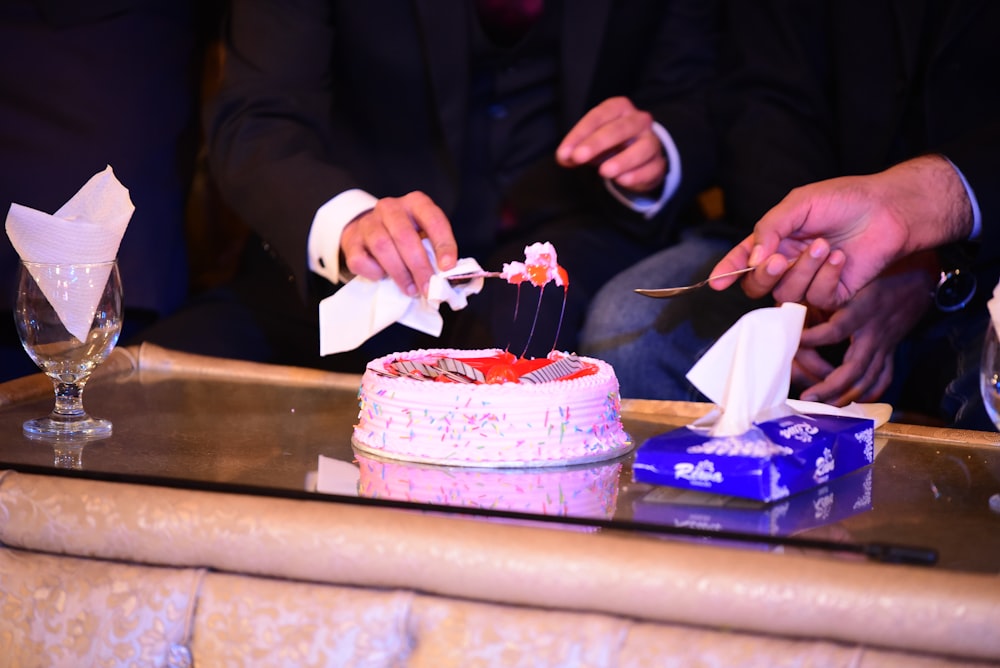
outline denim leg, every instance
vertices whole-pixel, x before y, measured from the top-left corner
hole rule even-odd
[[[737,285],[721,293],[707,288],[670,299],[655,299],[635,294],[634,289],[640,287],[651,288],[683,285],[703,279],[717,262],[732,246],[732,241],[690,234],[677,244],[650,256],[617,275],[602,287],[592,302],[581,333],[580,353],[607,361],[614,367],[620,383],[622,397],[667,400],[706,400],[685,377],[690,368],[713,343],[746,312],[754,308],[772,305],[770,300],[749,300]]]

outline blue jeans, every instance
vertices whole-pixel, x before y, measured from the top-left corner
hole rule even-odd
[[[772,305],[771,300],[751,300],[736,285],[722,292],[706,288],[669,299],[654,299],[636,294],[633,289],[683,285],[703,279],[718,261],[734,244],[729,240],[692,233],[687,234],[680,242],[645,259],[620,273],[603,286],[591,303],[580,337],[580,353],[607,361],[614,367],[620,383],[622,397],[648,399],[706,401],[705,397],[684,377],[692,366],[712,344],[744,314],[752,309]]]

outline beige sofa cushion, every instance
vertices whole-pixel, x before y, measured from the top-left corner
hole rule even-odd
[[[186,641],[191,631],[198,588],[205,571],[198,569],[161,568],[0,549],[0,666],[70,668],[109,666],[156,666],[183,665]]]

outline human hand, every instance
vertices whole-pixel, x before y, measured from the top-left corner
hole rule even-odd
[[[351,273],[374,280],[390,277],[402,291],[411,296],[425,294],[430,278],[435,272],[422,242],[424,236],[429,240],[435,253],[439,270],[446,270],[454,267],[457,260],[457,246],[448,219],[437,205],[423,192],[412,192],[402,197],[379,199],[374,208],[351,221],[341,233],[341,248],[346,266]]]
[[[882,275],[860,290],[854,298],[831,315],[811,310],[793,363],[792,384],[803,389],[801,399],[841,406],[855,401],[868,402],[877,400],[890,385],[894,372],[893,359],[895,348],[927,311],[938,268],[933,253],[928,252],[908,257],[892,266]],[[835,366],[822,357],[818,348],[835,345],[846,341],[850,342],[839,366]]]
[[[575,167],[587,164],[596,166],[600,175],[626,190],[637,192],[649,192],[663,185],[667,168],[667,162],[661,142],[653,131],[653,118],[648,112],[636,109],[630,100],[624,97],[612,97],[599,104],[585,114],[567,134],[556,150],[557,163],[565,167]]]
[[[805,301],[824,310],[837,310],[892,262],[905,255],[969,236],[972,223],[971,205],[963,185],[951,163],[941,156],[931,155],[916,158],[874,175],[842,177],[814,183],[794,190],[758,222],[752,235],[746,238],[719,262],[712,273],[721,273],[749,266],[759,266],[743,279],[743,287],[749,296],[758,297],[770,292],[779,301]],[[711,282],[713,289],[725,289],[737,279],[729,278]],[[793,266],[788,260],[798,258]]]

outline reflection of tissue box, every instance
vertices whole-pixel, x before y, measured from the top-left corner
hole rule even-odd
[[[657,487],[634,503],[633,513],[636,520],[713,532],[734,532],[781,536],[793,535],[806,530],[838,522],[872,508],[872,468],[866,468],[774,503],[770,503],[677,488]]]
[[[872,419],[825,415],[792,415],[759,423],[748,432],[736,437],[716,437],[685,427],[650,438],[637,449],[632,473],[636,481],[679,487],[765,501],[772,501],[821,485],[871,463],[874,457],[874,423]]]

